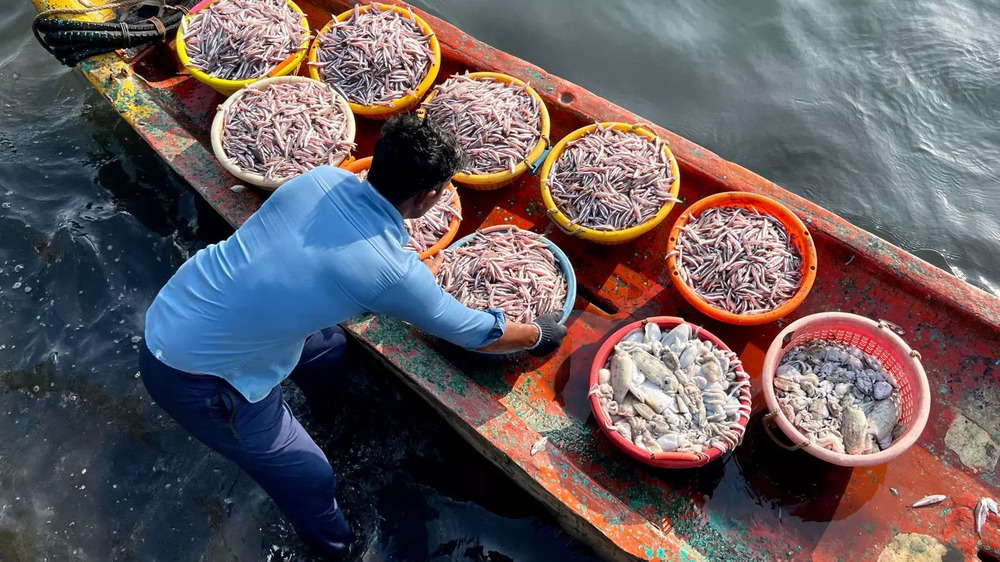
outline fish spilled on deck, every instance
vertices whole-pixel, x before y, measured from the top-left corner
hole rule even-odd
[[[594,131],[568,143],[551,168],[548,180],[550,193],[558,209],[575,224],[602,231],[616,231],[639,225],[653,218],[668,201],[676,201],[670,191],[675,178],[672,174],[671,157],[666,156],[661,139],[652,140],[636,133],[598,125]]]
[[[224,118],[222,141],[224,152],[243,170],[260,174],[271,180],[285,180],[325,164],[336,164],[349,154],[355,145],[348,141],[348,117],[346,108],[333,88],[316,81],[276,82],[261,88],[248,88],[238,93],[239,98],[227,108]]]
[[[774,387],[778,402],[785,417],[815,444],[841,454],[868,454],[887,449],[904,430],[900,422],[901,400],[897,381],[878,359],[851,345],[825,340],[815,340],[805,344],[794,347],[783,356],[775,374]]]
[[[318,68],[322,80],[338,87],[352,103],[368,106],[386,106],[407,95],[412,95],[426,76],[434,60],[428,36],[423,33],[412,11],[405,15],[393,10],[381,10],[374,8],[361,12],[360,5],[356,5],[352,14],[343,21],[333,23],[319,38],[317,61],[308,63]]]
[[[553,253],[539,234],[513,227],[486,233],[476,232],[471,242],[461,247],[450,247],[443,251],[444,259],[437,276],[438,283],[461,303],[476,309],[501,309],[510,321],[526,323],[546,313],[563,310],[568,294],[567,281]]]
[[[524,162],[539,140],[541,133],[541,114],[538,100],[523,86],[502,83],[488,78],[471,78],[466,75],[455,75],[436,87],[433,99],[423,104],[427,117],[455,135],[466,157],[462,172],[479,175],[508,171],[513,173],[517,165]]]
[[[683,226],[673,251],[677,256],[678,271],[682,280],[706,301],[726,311],[737,314],[755,314],[767,312],[779,307],[795,295],[802,281],[801,265],[802,259],[781,222],[775,217],[739,207],[721,207],[706,209],[700,216]]]
[[[240,80],[263,77],[297,50],[307,38],[307,32],[302,23],[302,16],[291,9],[285,0],[227,0],[214,2],[182,21],[185,48],[191,65],[215,77],[231,80]]]
[[[740,362],[736,355],[694,335],[690,324],[681,324],[664,334],[656,323],[646,323],[643,329],[632,332],[617,344],[608,364],[599,373],[598,383],[589,393],[597,395],[599,404],[611,423],[611,428],[638,447],[651,453],[675,451],[701,453],[715,446],[724,453],[736,447],[742,440],[745,429],[740,423],[741,416],[749,416],[749,377],[739,368]]]

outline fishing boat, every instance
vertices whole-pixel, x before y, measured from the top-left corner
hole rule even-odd
[[[610,560],[782,559],[875,560],[884,552],[922,548],[950,559],[986,559],[1000,551],[1000,520],[992,518],[977,536],[972,511],[980,496],[1000,497],[997,462],[1000,451],[1000,300],[859,228],[836,215],[664,128],[650,125],[671,147],[680,167],[681,195],[687,204],[723,190],[764,194],[792,209],[811,230],[820,262],[814,288],[801,306],[785,320],[762,326],[733,326],[713,321],[690,306],[673,288],[664,262],[670,226],[686,205],[677,205],[662,226],[625,245],[601,246],[563,234],[545,215],[537,177],[529,174],[498,191],[461,190],[465,220],[459,236],[489,225],[512,224],[544,233],[568,254],[577,273],[578,291],[564,347],[552,357],[488,361],[429,340],[401,322],[377,316],[357,317],[344,327],[391,372],[428,403],[472,446],[554,513],[563,528]],[[932,395],[930,420],[918,443],[888,464],[861,468],[838,467],[778,445],[763,432],[760,373],[765,351],[781,328],[796,318],[822,311],[844,311],[891,322],[911,346],[921,352]],[[678,316],[711,330],[739,355],[753,379],[754,413],[744,442],[724,458],[696,470],[663,470],[642,465],[615,448],[594,422],[587,400],[589,371],[597,349],[608,334],[636,319],[663,315]],[[209,127],[222,96],[184,72],[169,41],[151,46],[92,57],[79,64],[79,69],[149,145],[235,228],[265,200],[265,192],[230,190],[238,181],[223,170],[210,149]],[[439,18],[414,8],[434,29],[444,57],[438,82],[457,71],[497,71],[528,81],[542,96],[550,112],[553,140],[594,121],[642,122],[641,117],[541,68],[488,45]],[[298,0],[314,31],[352,3],[332,0]],[[370,154],[381,122],[358,118],[357,156]],[[928,494],[946,494],[949,499],[928,509],[908,506]],[[64,0],[34,0],[40,9]]]

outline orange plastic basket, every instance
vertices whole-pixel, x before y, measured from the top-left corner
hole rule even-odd
[[[930,389],[925,372],[920,362],[920,354],[893,331],[893,325],[883,320],[878,322],[851,313],[828,312],[809,315],[793,322],[778,334],[769,347],[764,360],[761,383],[769,412],[764,420],[764,427],[774,440],[787,449],[801,449],[814,456],[835,465],[853,467],[883,464],[899,456],[915,443],[924,430],[930,412]],[[782,357],[793,347],[818,339],[842,343],[854,346],[881,361],[884,368],[895,377],[901,399],[901,413],[899,421],[905,426],[902,434],[884,451],[861,455],[840,454],[814,444],[794,426],[779,407],[773,384],[776,371]],[[769,423],[773,420],[792,443],[792,447],[783,444],[773,435]]]
[[[701,199],[690,206],[678,217],[670,233],[667,249],[667,264],[674,286],[690,304],[705,315],[720,321],[737,325],[756,325],[772,322],[789,314],[805,300],[815,281],[818,260],[814,243],[806,227],[792,211],[776,201],[762,195],[743,192],[723,192]],[[802,258],[802,281],[798,290],[792,298],[773,310],[755,314],[736,314],[718,307],[701,297],[682,279],[674,250],[683,227],[708,208],[742,207],[773,216],[781,222],[789,235],[791,243],[795,246]]]
[[[435,255],[450,244],[457,234],[461,221],[458,217],[453,217],[449,225],[449,230],[433,245],[419,254],[421,260],[426,259]],[[354,160],[341,165],[342,168],[352,173],[357,173],[369,169],[371,164],[372,158],[371,156]],[[453,201],[453,206],[460,216],[461,214],[461,204],[458,192],[454,185],[450,183],[445,187],[455,192],[455,197]]]
[[[591,394],[589,398],[592,410],[598,425],[607,437],[620,449],[634,459],[649,465],[661,468],[694,468],[702,466],[720,457],[724,454],[720,449],[713,447],[702,453],[678,452],[664,452],[654,453],[641,449],[627,440],[611,427],[611,421],[600,407],[597,395]],[[624,326],[610,335],[599,348],[592,364],[588,388],[595,388],[599,382],[599,371],[604,368],[614,350],[614,346],[631,333],[637,330],[643,330],[646,323],[654,323],[660,326],[663,331],[668,331],[679,325],[687,323],[691,326],[693,336],[703,340],[711,341],[717,348],[731,352],[730,348],[719,338],[704,328],[691,324],[678,317],[659,316],[633,322]],[[748,384],[740,389],[740,402],[748,412],[751,406],[751,392]],[[737,380],[749,383],[750,378],[737,358],[733,360],[737,368]],[[741,440],[750,418],[744,412],[739,419]]]

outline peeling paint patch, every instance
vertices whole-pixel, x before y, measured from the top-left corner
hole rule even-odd
[[[1000,433],[1000,386],[988,382],[972,388],[967,388],[958,406],[962,413],[996,438]],[[977,360],[967,362],[967,368],[973,376],[980,376],[986,381],[995,380],[992,373],[993,369],[985,364],[985,358],[977,358]]]
[[[958,414],[951,424],[945,436],[945,445],[957,454],[963,464],[970,468],[991,471],[996,467],[997,461],[1000,456],[1000,445],[983,429],[964,415]]]
[[[917,533],[897,534],[880,554],[877,562],[942,562],[948,549],[941,542],[931,536]]]

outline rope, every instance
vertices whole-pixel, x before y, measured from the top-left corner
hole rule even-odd
[[[39,43],[50,53],[63,60],[56,52],[57,49],[65,49],[66,45],[51,45],[43,39],[39,29],[40,23],[45,22],[71,24],[75,20],[67,20],[53,16],[81,15],[98,11],[115,9],[128,10],[144,4],[147,0],[116,0],[96,6],[91,0],[76,0],[83,7],[75,8],[64,7],[45,10],[36,15],[33,21],[32,30]],[[183,5],[175,5],[167,4],[165,0],[158,0],[159,8],[157,15],[142,20],[146,23],[130,24],[125,21],[97,22],[93,23],[96,27],[107,26],[115,26],[121,35],[121,41],[125,48],[131,47],[135,39],[131,34],[141,34],[155,31],[160,39],[165,39],[170,30],[176,27],[172,22],[169,26],[160,19],[167,8],[182,15],[188,14],[190,9]],[[139,31],[142,26],[150,26],[154,29]],[[147,36],[138,41],[142,43],[151,40]],[[96,29],[86,30],[80,29],[87,33],[97,32]],[[176,16],[169,16],[168,19],[173,20]]]
[[[161,38],[166,38],[166,28],[160,19],[154,16],[147,19],[154,25]]]

